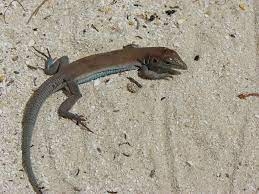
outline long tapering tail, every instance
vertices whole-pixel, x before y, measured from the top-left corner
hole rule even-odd
[[[22,124],[22,147],[21,145],[22,153],[22,161],[23,167],[33,188],[36,193],[40,194],[42,193],[41,189],[40,189],[32,169],[31,162],[30,152],[32,136],[33,131],[39,111],[41,107],[44,102],[50,95],[58,90],[63,87],[63,81],[62,76],[58,75],[54,75],[44,82],[34,93],[30,98],[26,105],[23,117]]]

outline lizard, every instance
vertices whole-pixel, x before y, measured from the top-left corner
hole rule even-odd
[[[133,45],[127,45],[121,49],[115,50],[109,52],[90,55],[77,60],[70,63],[68,56],[63,56],[59,58],[52,58],[48,49],[46,54],[34,48],[39,53],[45,58],[45,64],[44,73],[51,76],[32,94],[25,106],[22,122],[22,143],[21,147],[22,151],[22,164],[30,183],[37,194],[41,194],[42,190],[37,181],[32,168],[30,151],[33,131],[40,108],[48,97],[52,94],[58,91],[63,91],[67,98],[61,104],[57,111],[59,116],[73,121],[84,126],[85,118],[81,115],[70,112],[70,110],[73,106],[82,96],[78,85],[106,76],[126,71],[134,70],[138,70],[138,76],[144,79],[155,80],[165,79],[167,80],[175,75],[181,74],[177,69],[186,70],[187,66],[176,51],[165,47],[140,47]]]

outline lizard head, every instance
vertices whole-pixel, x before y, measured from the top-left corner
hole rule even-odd
[[[187,69],[187,65],[183,61],[176,51],[172,50],[173,49],[164,48],[164,52],[163,50],[161,57],[160,58],[161,62],[159,63],[164,63],[162,64],[166,67],[170,67],[170,68],[186,70]]]
[[[185,70],[187,69],[187,66],[183,61],[176,51],[166,48],[162,47],[161,52],[156,56],[152,56],[145,59],[144,62],[149,70],[150,70],[159,74],[163,74],[166,73],[172,75],[178,75],[182,73],[174,69],[178,69]]]

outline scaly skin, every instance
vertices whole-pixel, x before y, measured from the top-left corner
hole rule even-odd
[[[48,51],[48,56],[35,49],[38,52],[46,57],[45,69],[44,72],[49,75],[54,75],[46,80],[34,93],[29,100],[26,105],[22,122],[22,126],[23,130],[22,135],[22,163],[29,180],[35,192],[41,194],[42,192],[33,172],[31,164],[30,150],[33,131],[38,114],[42,105],[50,95],[62,89],[67,98],[61,105],[57,113],[64,118],[70,119],[84,126],[84,120],[83,116],[68,112],[82,95],[79,90],[78,85],[105,76],[131,70],[138,69],[138,75],[145,79],[166,79],[181,73],[173,69],[187,69],[186,65],[175,51],[164,47],[156,47],[134,48],[131,46],[124,47],[124,49],[88,56],[73,62],[69,64],[68,57],[64,56],[54,61]]]

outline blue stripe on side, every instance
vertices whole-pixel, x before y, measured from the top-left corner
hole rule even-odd
[[[126,71],[134,70],[137,68],[134,66],[130,67],[122,67],[110,69],[98,72],[91,74],[86,77],[82,79],[78,80],[78,84],[83,84],[90,81],[103,77],[108,76],[114,74],[120,73]]]

